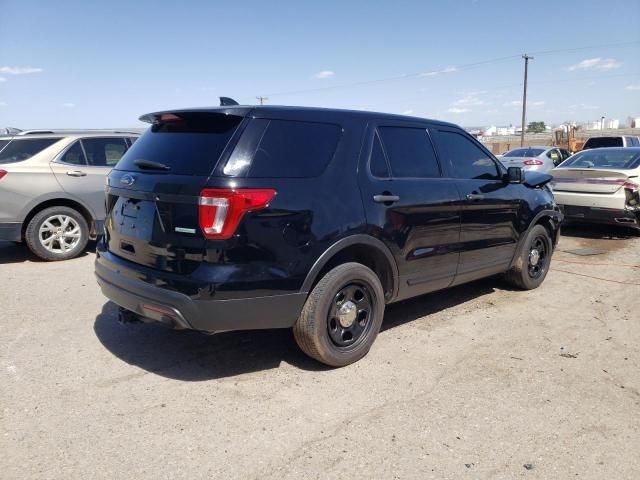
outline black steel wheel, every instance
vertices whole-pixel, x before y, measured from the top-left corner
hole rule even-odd
[[[550,266],[553,249],[553,243],[550,235],[547,229],[542,225],[534,225],[523,240],[511,270],[505,276],[510,283],[519,288],[526,290],[537,288],[544,280],[548,272]]]
[[[351,348],[364,338],[373,324],[371,320],[373,314],[372,295],[367,286],[361,283],[350,283],[338,291],[334,298],[333,304],[328,313],[327,324],[329,335],[336,346],[343,348]]]
[[[318,283],[309,295],[302,312],[293,329],[294,336],[299,346],[306,354],[319,361],[331,366],[344,366],[354,362],[366,355],[378,334],[384,314],[384,293],[379,279],[376,274],[364,265],[357,263],[347,263],[338,266],[328,272]]]
[[[547,268],[548,258],[547,253],[549,250],[548,239],[548,235],[538,235],[533,240],[529,248],[528,263],[528,271],[529,275],[532,279],[536,279],[545,274]]]

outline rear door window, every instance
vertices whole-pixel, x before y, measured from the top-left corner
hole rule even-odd
[[[373,176],[380,178],[386,178],[390,177],[389,169],[381,143],[377,132],[374,136],[374,141],[371,154],[370,163],[370,170]]]
[[[392,177],[401,178],[434,178],[440,176],[440,171],[433,147],[425,128],[392,127],[380,127],[378,130],[388,158]]]
[[[127,145],[124,138],[91,138],[83,139],[82,142],[86,155],[87,161],[89,166],[114,167],[123,155],[127,149]]]
[[[52,145],[60,140],[60,138],[47,138],[45,139],[15,139],[9,142],[0,152],[0,164],[5,163],[13,163],[26,160],[39,153],[46,148]]]
[[[244,117],[213,112],[177,112],[179,113],[164,114],[140,137],[134,143],[116,166],[116,170],[135,171],[145,171],[135,164],[135,160],[147,160],[169,166],[168,173],[182,175],[209,176]]]
[[[59,162],[71,165],[86,165],[86,158],[83,151],[80,141],[76,141],[61,156],[58,161]]]
[[[334,156],[340,138],[342,129],[338,125],[321,123],[281,120],[253,119],[249,125],[223,170],[224,175],[245,176],[256,178],[304,178],[320,176]]]

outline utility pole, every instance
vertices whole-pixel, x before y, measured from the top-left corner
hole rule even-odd
[[[522,119],[521,126],[522,124],[521,137],[521,147],[525,146],[524,145],[525,128],[526,114],[526,105],[527,87],[528,67],[528,63],[530,59],[533,61],[534,57],[525,54],[521,57],[525,60],[524,73],[524,86],[522,108]]]
[[[256,99],[258,99],[260,101],[260,105],[263,105],[264,103],[264,101],[268,100],[268,97],[261,96],[257,96]]]

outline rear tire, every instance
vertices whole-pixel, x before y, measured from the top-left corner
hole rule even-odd
[[[86,221],[82,214],[69,207],[57,206],[44,209],[36,214],[29,223],[25,231],[25,240],[30,250],[38,257],[47,261],[67,260],[76,257],[83,252],[87,244],[89,236],[89,229]]]
[[[547,229],[541,225],[535,225],[529,232],[525,239],[518,257],[515,262],[515,266],[505,275],[506,280],[516,287],[525,290],[535,289],[542,284],[549,270],[553,249],[553,243],[550,235]]]
[[[381,327],[385,307],[384,292],[379,279],[373,271],[360,263],[347,263],[338,266],[328,272],[318,283],[309,295],[299,318],[293,329],[294,337],[298,345],[307,355],[329,366],[340,367],[356,362],[367,354]]]

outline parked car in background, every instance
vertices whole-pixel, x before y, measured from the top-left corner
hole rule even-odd
[[[622,147],[640,147],[640,140],[637,136],[627,135],[620,136],[613,136],[591,137],[585,143],[582,149],[585,150],[599,148]]]
[[[26,131],[11,137],[0,137],[0,240],[20,242],[24,241],[34,254],[45,260],[62,260],[75,257],[83,251],[88,240],[102,233],[105,214],[104,188],[106,176],[140,134],[134,133],[110,131],[76,131],[72,132],[38,131]]]
[[[516,168],[505,169],[484,146],[458,126],[443,122],[385,114],[327,109],[265,106],[230,106],[217,108],[160,112],[141,117],[152,125],[125,155],[108,177],[106,231],[96,248],[95,274],[104,294],[120,307],[121,321],[159,321],[176,328],[209,332],[250,329],[292,328],[297,343],[306,354],[330,366],[344,366],[366,355],[380,329],[386,304],[504,272],[511,283],[524,290],[538,287],[547,275],[562,216],[546,184],[552,177]]]
[[[498,157],[505,167],[519,167],[525,170],[536,171],[542,173],[548,173],[563,161],[567,159],[571,154],[568,150],[561,148],[550,146],[533,146],[529,147],[524,147],[511,150]]]
[[[566,219],[594,223],[612,224],[640,228],[640,147],[629,148],[602,148],[586,150],[577,153],[557,168],[552,171],[553,178],[552,186],[557,203],[563,209]]]

